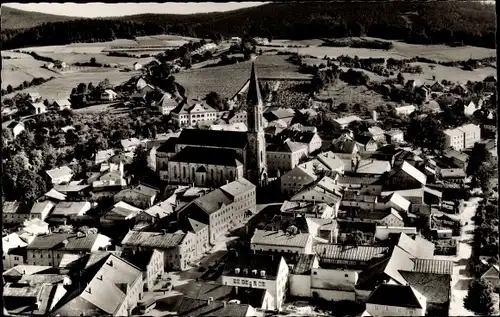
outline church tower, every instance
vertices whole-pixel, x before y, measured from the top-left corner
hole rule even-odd
[[[248,88],[246,104],[247,108],[247,122],[248,130],[247,135],[248,141],[246,171],[247,179],[257,186],[261,186],[266,185],[268,176],[267,172],[266,143],[263,122],[263,103],[260,89],[255,69],[255,65],[252,63],[251,75]]]

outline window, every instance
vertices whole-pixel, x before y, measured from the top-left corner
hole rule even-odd
[[[19,257],[18,256],[14,256],[14,260],[19,260]]]
[[[317,275],[317,274],[316,270],[314,273],[313,271],[313,275]]]
[[[224,171],[220,170],[220,181],[223,182],[223,172]]]
[[[183,166],[183,177],[186,178],[186,168],[187,167]]]
[[[346,279],[348,276],[348,274],[345,274]]]

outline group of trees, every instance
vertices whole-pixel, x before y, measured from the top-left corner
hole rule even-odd
[[[323,46],[342,47],[362,48],[377,49],[381,49],[388,50],[394,47],[393,42],[387,41],[383,41],[372,39],[368,39],[360,38],[362,39],[352,38],[345,38],[341,39],[325,39],[323,44]],[[356,22],[352,27],[351,32],[351,36],[361,36],[365,34],[363,24],[362,26],[360,22]]]
[[[489,202],[483,203],[479,205],[476,215],[475,225],[476,225],[474,241],[475,241],[474,250],[474,254],[476,257],[483,256],[498,256],[499,236],[499,230],[498,226],[499,224],[498,205]]]
[[[491,179],[498,175],[497,166],[493,159],[492,155],[488,149],[482,144],[476,143],[470,154],[469,161],[467,168],[467,174],[472,176],[473,185],[480,187],[484,193],[490,193],[493,189],[491,183]]]
[[[105,90],[112,87],[108,79],[105,79],[95,86],[92,82],[88,84],[81,83],[76,87],[71,90],[70,99],[73,107],[77,108],[86,105],[88,101],[92,101],[101,100],[101,96],[104,91]]]
[[[417,146],[440,152],[445,149],[445,138],[444,129],[441,123],[434,114],[430,114],[422,118],[419,116],[412,116],[410,119],[406,134],[406,139],[411,143]]]
[[[493,287],[489,281],[480,278],[472,280],[468,288],[468,292],[463,302],[465,308],[473,312],[477,315],[482,316],[490,316],[494,315],[498,311],[495,307],[495,303],[493,299],[493,294],[494,290]]]
[[[32,86],[35,86],[40,85],[56,78],[52,76],[52,77],[48,78],[44,78],[40,77],[33,78],[31,82],[25,81],[24,81],[16,87],[12,87],[12,85],[8,85],[5,89],[1,89],[1,94],[4,95],[8,94],[28,88]]]

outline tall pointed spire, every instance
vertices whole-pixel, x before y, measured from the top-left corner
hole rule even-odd
[[[258,80],[255,69],[255,65],[253,62],[252,65],[250,80],[249,86],[247,94],[247,105],[257,105],[262,104],[262,99]]]

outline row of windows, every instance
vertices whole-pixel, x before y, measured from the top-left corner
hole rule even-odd
[[[253,285],[256,286],[265,287],[266,285],[267,284],[263,281],[253,281]],[[241,280],[241,285],[247,285],[251,286],[252,285],[252,281],[246,280]],[[236,284],[240,284],[240,280],[238,279],[233,279],[233,283]]]

